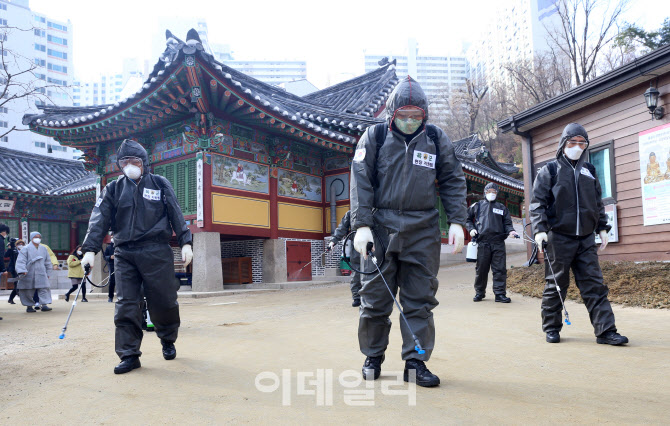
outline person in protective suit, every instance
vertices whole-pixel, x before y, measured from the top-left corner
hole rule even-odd
[[[542,314],[542,327],[548,343],[559,343],[562,326],[561,300],[557,291],[555,279],[561,289],[561,297],[565,300],[569,284],[569,271],[573,272],[578,287],[594,328],[597,343],[615,345],[627,344],[629,339],[617,333],[613,311],[608,298],[608,287],[604,284],[595,241],[595,233],[599,233],[602,241],[601,251],[607,246],[610,227],[602,200],[602,192],[594,166],[586,161],[589,142],[586,130],[578,123],[571,123],[564,128],[555,159],[540,169],[535,180],[530,210],[536,243],[541,250],[546,244],[547,258],[545,265],[545,276],[546,282],[541,306]]]
[[[328,245],[329,249],[330,250],[351,232],[351,212],[350,210],[345,213],[340,224],[333,234]],[[352,271],[352,275],[350,283],[350,287],[353,299],[352,304],[353,307],[357,307],[361,305],[359,292],[361,288],[361,280],[360,275],[357,271]],[[360,260],[358,254],[354,249],[350,256],[350,261],[352,265],[360,265]],[[342,249],[344,253],[345,247],[343,247]]]
[[[117,164],[124,175],[105,186],[96,202],[90,218],[88,230],[82,248],[84,255],[81,264],[93,266],[95,253],[100,251],[103,240],[110,228],[113,232],[115,245],[114,257],[117,297],[114,320],[116,328],[115,337],[115,349],[122,362],[113,369],[116,374],[126,373],[140,366],[140,345],[142,340],[141,285],[143,284],[150,314],[163,347],[163,356],[167,361],[176,357],[175,341],[177,337],[180,320],[177,298],[178,285],[174,275],[173,253],[169,243],[174,230],[182,252],[182,258],[186,265],[192,260],[192,234],[186,225],[174,191],[168,180],[161,176],[149,173],[149,161],[146,150],[137,142],[129,139],[123,141],[117,153]]]
[[[510,303],[511,299],[506,296],[506,280],[507,276],[506,263],[506,253],[505,238],[510,237],[517,237],[518,235],[514,230],[510,214],[506,206],[496,200],[499,186],[491,181],[485,188],[485,199],[473,204],[468,210],[468,216],[466,227],[472,237],[476,239],[478,248],[477,252],[476,273],[474,286],[475,290],[474,302],[478,302],[485,298],[489,270],[493,270],[493,289],[495,296],[495,302]]]
[[[404,375],[405,382],[411,380],[411,370],[416,373],[416,383],[421,386],[437,386],[440,379],[425,367],[434,347],[435,331],[432,311],[438,304],[436,297],[441,246],[441,234],[439,228],[439,213],[436,207],[436,180],[438,185],[440,198],[450,222],[449,242],[455,245],[454,254],[463,249],[463,227],[466,221],[466,181],[452,144],[446,134],[440,128],[426,125],[428,101],[419,84],[409,76],[401,80],[389,97],[386,106],[387,122],[367,129],[358,142],[351,171],[351,227],[357,231],[354,240],[354,248],[367,259],[366,249],[369,242],[374,244],[373,250],[380,251],[385,247],[385,253],[374,253],[382,262],[380,268],[392,291],[399,294],[399,299],[411,328],[418,337],[425,351],[423,355],[416,352],[412,335],[404,321],[399,322],[403,339],[402,358],[406,361]],[[390,316],[394,303],[379,274],[367,275],[360,290],[361,302],[358,337],[361,352],[367,356],[363,368],[363,377],[378,379],[388,342],[391,325]]]

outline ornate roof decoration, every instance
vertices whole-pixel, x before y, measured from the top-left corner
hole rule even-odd
[[[523,191],[524,185],[522,181],[508,175],[519,172],[519,168],[512,164],[504,163],[498,163],[491,155],[489,151],[479,138],[477,134],[473,134],[466,138],[453,142],[457,158],[459,159],[464,170],[479,174],[487,179],[491,180],[517,190]]]
[[[96,176],[85,170],[82,162],[76,160],[58,159],[48,156],[29,153],[4,148],[0,148],[0,167],[3,171],[0,175],[0,190],[27,193],[39,195],[62,195],[79,193],[96,189]]]
[[[376,118],[398,81],[393,63],[388,63],[375,71],[321,91],[302,97],[291,94],[280,88],[264,83],[225,65],[206,52],[196,31],[191,29],[185,42],[166,30],[166,48],[142,87],[128,98],[112,105],[89,107],[44,107],[41,114],[26,114],[22,122],[30,126],[31,130],[54,138],[63,144],[83,149],[91,158],[90,149],[102,142],[115,141],[169,125],[195,115],[226,115],[269,128],[277,132],[289,133],[295,138],[341,152],[351,152],[359,137],[368,126],[383,121]]]

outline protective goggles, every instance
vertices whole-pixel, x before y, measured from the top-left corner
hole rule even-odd
[[[128,156],[122,158],[118,160],[119,166],[124,169],[127,165],[134,165],[138,167],[142,167],[143,163],[142,159],[137,157]]]
[[[489,189],[485,191],[485,194],[497,194],[497,191],[494,189]]]
[[[423,121],[425,117],[425,111],[418,107],[410,105],[399,108],[395,111],[393,119],[397,118],[402,120],[411,119],[416,120]]]
[[[571,148],[577,146],[578,146],[583,149],[585,149],[588,145],[589,144],[588,140],[584,141],[578,140],[569,139],[571,140],[566,141],[566,147]]]

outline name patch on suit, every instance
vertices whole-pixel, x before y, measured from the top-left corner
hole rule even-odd
[[[102,196],[101,198],[98,198],[95,204],[95,207],[99,207],[101,204],[103,200]]]
[[[492,209],[495,214],[503,215],[504,214],[503,210],[495,208]]]
[[[161,190],[157,190],[146,188],[145,188],[143,193],[143,197],[146,199],[153,201],[160,201],[161,194]]]
[[[413,162],[414,165],[422,166],[428,168],[435,169],[435,154],[418,151],[414,151]]]
[[[586,167],[582,167],[580,170],[580,172],[581,174],[586,176],[592,179],[596,179],[595,178]]]
[[[355,155],[353,161],[357,162],[361,162],[364,160],[366,153],[366,149],[364,148],[360,148],[356,150]]]

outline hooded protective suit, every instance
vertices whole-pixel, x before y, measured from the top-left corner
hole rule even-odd
[[[602,200],[602,192],[594,166],[585,161],[589,153],[585,150],[577,161],[568,160],[563,151],[568,140],[576,136],[582,136],[588,143],[588,134],[582,126],[574,122],[566,126],[562,134],[556,156],[556,160],[540,169],[534,184],[530,211],[534,232],[547,232],[548,242],[547,249],[554,273],[552,277],[549,265],[545,264],[545,273],[546,283],[543,295],[542,305],[543,332],[560,331],[562,327],[561,303],[555,287],[554,277],[560,287],[564,300],[568,290],[570,269],[572,269],[576,283],[588,311],[596,336],[600,336],[609,331],[616,331],[614,316],[610,303],[607,298],[608,288],[603,282],[602,272],[599,265],[594,233],[610,229]]]
[[[351,212],[350,210],[345,213],[340,224],[333,234],[331,241],[336,244],[346,237],[351,231]],[[351,293],[354,300],[360,298],[359,292],[361,288],[361,280],[360,275],[357,271],[352,271],[352,276],[350,284]],[[354,250],[351,246],[350,260],[351,264],[358,268],[360,257],[359,253]],[[343,251],[347,248],[343,247]]]
[[[422,126],[412,135],[406,135],[398,131],[392,121],[397,108],[409,105],[417,106],[427,112],[428,106],[427,98],[417,82],[408,77],[399,83],[389,97],[386,107],[388,130],[383,145],[377,146],[374,126],[369,128],[360,138],[351,170],[351,187],[350,191],[352,228],[371,227],[382,241],[376,243],[376,250],[386,249],[383,263],[380,268],[393,292],[400,292],[399,298],[411,327],[421,341],[426,353],[421,355],[414,351],[414,343],[404,321],[399,322],[403,338],[402,358],[412,359],[429,360],[434,345],[435,331],[432,310],[439,303],[435,297],[438,286],[437,276],[441,246],[435,184],[437,180],[441,200],[450,222],[464,225],[466,220],[466,184],[464,175],[449,138],[439,128],[435,142],[425,132],[426,113]],[[380,357],[387,348],[391,322],[389,318],[393,308],[393,301],[378,273],[363,278],[359,327],[359,343],[362,353],[370,357]],[[414,164],[418,155],[429,160]],[[436,151],[435,143],[439,144],[439,158],[435,158]]]
[[[117,296],[115,312],[116,337],[115,342],[117,355],[122,358],[141,355],[140,346],[143,334],[141,329],[142,317],[140,309],[141,294],[140,287],[143,283],[149,311],[155,326],[158,337],[167,342],[172,342],[176,340],[180,323],[177,295],[178,284],[175,279],[173,253],[169,243],[174,230],[180,246],[192,243],[192,235],[185,222],[174,192],[168,180],[160,176],[149,173],[149,161],[145,149],[136,141],[124,140],[117,153],[118,158],[133,156],[142,159],[144,172],[137,183],[124,175],[104,188],[93,209],[89,223],[88,231],[81,251],[97,253],[101,248],[102,241],[109,230],[113,230],[115,246],[114,258]]]
[[[489,269],[493,270],[493,290],[496,295],[506,295],[506,280],[507,276],[506,265],[506,252],[505,239],[514,229],[510,214],[506,206],[495,200],[491,202],[485,199],[472,205],[468,210],[468,216],[466,227],[468,231],[477,230],[476,240],[478,245],[476,269],[475,288],[476,294],[484,295],[486,291]],[[485,192],[490,189],[498,190],[498,185],[491,182],[485,186]]]

